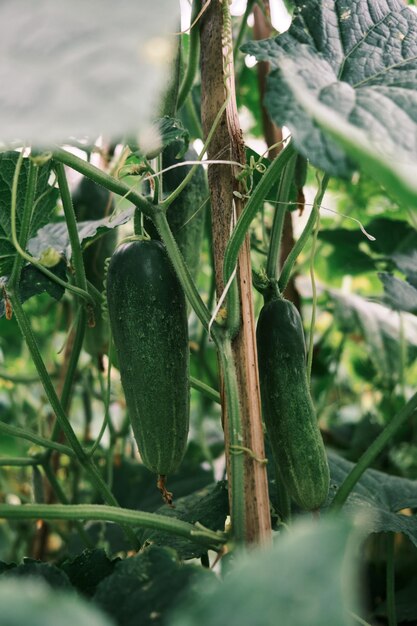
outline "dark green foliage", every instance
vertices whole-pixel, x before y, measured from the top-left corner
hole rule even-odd
[[[103,549],[98,549],[94,550],[86,550],[81,554],[73,559],[64,561],[60,567],[65,572],[73,586],[81,593],[87,596],[94,595],[96,588],[101,581],[112,573],[116,564],[119,559],[110,560]]]
[[[109,266],[107,280],[107,292],[110,321],[119,364],[122,383],[132,426],[142,459],[146,467],[156,474],[165,475],[172,473],[179,465],[184,455],[189,423],[189,359],[186,305],[184,294],[162,244],[158,241],[150,240],[123,244],[114,253]]]
[[[177,603],[179,598],[187,590],[197,585],[203,586],[215,577],[212,573],[192,565],[182,565],[178,562],[175,552],[166,548],[153,546],[134,557],[126,559],[117,564],[112,575],[106,578],[98,587],[94,599],[104,610],[116,620],[118,626],[159,626],[167,623],[166,614]]]
[[[300,316],[294,305],[289,301],[282,299],[273,299],[263,307],[260,314],[257,329],[258,357],[263,414],[273,453],[283,483],[291,498],[303,509],[312,510],[319,508],[327,496],[329,484],[329,472],[326,455],[309,389],[306,372],[304,335]]]

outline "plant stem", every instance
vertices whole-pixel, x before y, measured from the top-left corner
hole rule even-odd
[[[169,257],[186,295],[190,303],[205,329],[207,329],[211,318],[210,313],[202,300],[183,258],[170,228],[164,211],[154,205],[153,210],[152,219],[165,246]],[[217,332],[213,324],[212,329],[213,338]]]
[[[124,183],[120,181],[84,160],[77,156],[61,148],[56,148],[53,152],[53,157],[55,161],[62,163],[68,166],[91,179],[98,184],[130,201],[142,211],[144,215],[151,217],[152,215],[154,206],[146,198]]]
[[[53,450],[55,450],[72,458],[76,458],[74,451],[66,445],[54,442],[35,434],[30,433],[25,430],[18,427],[5,424],[0,421],[0,433],[30,441],[35,444]],[[38,378],[38,382],[40,382]]]
[[[395,553],[395,533],[387,533],[386,554],[386,600],[387,608],[388,626],[397,626],[395,598],[395,561],[394,557]]]
[[[283,266],[279,280],[279,288],[282,293],[284,291],[291,277],[292,270],[299,255],[303,249],[309,237],[313,231],[316,221],[316,214],[314,208],[320,207],[329,181],[329,176],[325,173],[322,179],[314,201],[314,205],[305,227],[302,233],[289,254]]]
[[[275,282],[278,278],[280,255],[282,232],[290,194],[294,176],[295,165],[297,156],[295,155],[289,159],[282,172],[277,197],[277,205],[275,211],[270,240],[266,268],[266,273],[268,278],[271,282]]]
[[[218,404],[221,404],[220,396],[219,392],[214,389],[208,385],[192,376],[190,376],[190,386],[195,389],[199,391],[206,396]]]
[[[172,517],[145,512],[103,505],[53,505],[31,504],[18,506],[14,505],[0,504],[0,518],[7,519],[33,519],[56,520],[80,520],[85,521],[89,520],[114,522],[131,528],[133,534],[133,528],[141,527],[165,532],[183,537],[216,550],[227,541],[224,533],[210,530],[198,524],[194,525]]]
[[[100,472],[81,446],[70,424],[59,400],[52,382],[49,377],[27,318],[19,299],[13,294],[11,300],[15,316],[21,331],[25,339],[34,363],[51,406],[62,429],[81,466],[85,469],[88,474],[91,481],[98,490],[106,503],[117,506],[117,501],[109,489]],[[125,529],[130,541],[136,546],[138,545],[135,535],[129,529]]]
[[[223,270],[224,283],[226,284],[233,272],[236,265],[240,249],[250,225],[256,214],[262,207],[265,197],[287,164],[291,157],[295,156],[295,149],[291,141],[288,145],[270,165],[260,181],[255,188],[238,220],[235,228],[228,242],[225,252]]]
[[[236,62],[236,57],[240,47],[248,25],[247,22],[249,16],[252,11],[255,0],[248,0],[246,8],[244,13],[242,17],[238,33],[234,43],[234,48],[233,53]]]
[[[238,385],[230,337],[226,334],[218,348],[218,353],[224,382],[227,415],[228,437],[230,452],[230,474],[232,499],[231,506],[231,513],[233,536],[238,543],[245,541],[246,531],[245,499],[247,495],[245,491],[245,476],[244,465],[246,452],[242,449],[243,441]]]
[[[337,510],[341,508],[356,484],[359,480],[364,472],[368,469],[396,433],[417,410],[417,391],[409,400],[406,404],[391,420],[358,461],[346,478],[338,490],[330,506],[330,510]]]
[[[310,274],[312,289],[312,311],[310,325],[309,342],[307,358],[307,376],[309,387],[311,384],[311,376],[314,345],[314,333],[316,320],[317,306],[317,293],[314,269],[315,256],[316,252],[318,234],[320,227],[320,205],[313,204],[313,210],[316,219],[313,236],[310,266]],[[320,192],[320,186],[319,188],[319,194]]]
[[[35,458],[8,457],[7,457],[0,457],[0,467],[13,467],[36,466],[40,464],[41,462],[39,459]]]
[[[177,102],[177,110],[180,110],[187,98],[193,85],[199,61],[200,39],[199,25],[197,22],[191,29],[189,37],[189,53],[186,72],[180,87]],[[201,8],[201,0],[193,0],[193,9],[191,19],[191,26],[193,23],[197,17]]]

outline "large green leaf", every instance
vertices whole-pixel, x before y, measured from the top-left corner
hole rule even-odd
[[[398,377],[401,356],[399,346],[403,332],[407,343],[410,358],[416,356],[417,344],[417,320],[415,316],[405,313],[401,322],[397,312],[393,311],[387,307],[354,294],[349,294],[333,289],[327,291],[329,298],[335,303],[334,314],[342,328],[349,332],[360,332],[365,340],[366,348],[375,368],[383,380],[387,382]]]
[[[391,475],[368,468],[362,476],[345,503],[344,510],[353,514],[363,513],[361,527],[365,533],[392,532],[401,532],[407,535],[416,547],[417,545],[417,517],[405,515],[400,512],[405,508],[417,508],[417,481]],[[352,469],[354,464],[334,454],[329,454],[329,461],[331,476],[331,480],[328,503],[332,500],[337,490]]]
[[[269,61],[274,69],[269,78],[265,103],[274,121],[281,126],[286,124],[291,130],[298,149],[315,165],[333,175],[348,176],[358,155],[337,143],[320,129],[326,122],[327,113],[337,112],[337,119],[345,123],[346,129],[360,131],[360,137],[365,146],[380,147],[386,159],[395,160],[394,169],[417,159],[416,125],[417,121],[417,16],[399,0],[357,0],[349,2],[345,0],[296,0],[295,16],[289,31],[273,39],[246,44],[242,49],[262,60]],[[320,121],[316,115],[317,111],[321,112]],[[352,136],[345,132],[346,139]]]
[[[95,607],[83,600],[73,593],[65,593],[51,590],[47,585],[36,580],[0,580],[0,626],[75,626],[112,626],[113,622]]]
[[[280,534],[276,539],[275,545],[267,550],[254,551],[237,559],[232,572],[220,582],[197,599],[191,597],[167,623],[171,626],[217,626],[221,623],[230,626],[345,626],[354,624],[350,611],[357,611],[353,598],[354,576],[353,554],[357,551],[348,546],[351,530],[349,523],[337,519],[328,519],[318,524],[313,521],[293,526],[290,531]]]
[[[0,240],[1,244],[0,263],[0,277],[9,275],[17,252],[11,242],[11,191],[15,169],[19,156],[18,152],[11,151],[0,153]],[[58,198],[58,190],[48,184],[51,170],[51,162],[44,165],[39,166],[34,208],[31,221],[30,236],[34,236],[41,227],[48,223]],[[16,228],[18,237],[20,230],[20,224],[23,212],[29,165],[29,159],[23,158],[17,193],[16,220]]]
[[[133,558],[128,558],[117,563],[113,573],[100,583],[95,594],[94,599],[107,613],[114,617],[119,626],[158,626],[166,623],[165,614],[177,601],[179,596],[184,593],[187,588],[208,583],[214,575],[209,571],[197,566],[179,564],[174,550],[152,546]]]

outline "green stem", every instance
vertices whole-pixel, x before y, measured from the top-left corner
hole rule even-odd
[[[55,169],[62,203],[71,247],[71,259],[74,267],[75,277],[75,284],[84,291],[88,291],[87,283],[81,245],[79,239],[76,218],[72,202],[72,200],[64,167],[61,162],[56,162]]]
[[[261,208],[267,194],[280,175],[290,159],[295,155],[295,148],[291,142],[270,165],[260,181],[255,188],[238,220],[235,228],[228,243],[225,251],[223,271],[224,283],[227,283],[236,266],[239,252],[251,223],[257,213]]]
[[[316,216],[316,220],[313,237],[312,246],[310,266],[310,274],[312,290],[312,312],[310,324],[309,342],[307,358],[307,376],[309,387],[311,383],[311,378],[314,343],[314,333],[316,320],[317,306],[317,292],[314,269],[315,256],[316,252],[318,234],[320,227],[320,206],[314,203],[313,210]]]
[[[0,379],[17,384],[23,384],[28,385],[32,384],[39,383],[39,376],[25,376],[13,375],[3,371],[0,371]],[[53,372],[48,374],[52,378],[56,378],[58,373]]]
[[[297,156],[295,154],[287,163],[282,172],[277,197],[277,203],[271,233],[266,268],[266,273],[269,280],[275,282],[278,277],[280,257],[281,241],[284,222],[294,176],[295,165]]]
[[[245,451],[241,449],[243,440],[239,397],[237,379],[230,338],[226,334],[218,346],[218,353],[223,376],[225,390],[228,438],[229,436],[230,474],[229,479],[231,483],[232,500],[231,511],[231,516],[233,535],[237,542],[244,542],[246,535],[246,524],[245,503],[246,493],[244,473]]]
[[[0,467],[13,467],[36,466],[40,464],[41,462],[38,458],[31,458],[9,457],[0,457]]]
[[[406,404],[391,420],[358,461],[346,478],[338,490],[329,508],[336,511],[341,508],[356,484],[364,473],[371,465],[401,427],[414,415],[417,410],[417,391],[409,400]]]
[[[86,312],[82,307],[79,311],[79,315],[76,326],[74,341],[69,359],[60,401],[63,410],[65,414],[68,414],[73,386],[74,384],[79,359],[83,343],[86,323]],[[55,422],[51,436],[52,441],[57,441],[61,430],[59,420],[55,420]]]
[[[180,87],[177,102],[177,110],[180,110],[192,88],[196,74],[199,62],[200,38],[200,30],[199,25],[197,22],[191,29],[189,37],[189,53],[186,72]],[[201,0],[194,0],[191,21],[191,26],[201,10]]]
[[[194,525],[172,517],[145,512],[102,505],[60,505],[30,504],[18,506],[14,505],[0,504],[0,518],[7,519],[33,519],[56,520],[80,520],[85,521],[89,520],[113,522],[132,527],[132,533],[134,528],[141,527],[165,532],[185,538],[214,549],[218,549],[227,539],[224,533],[210,530],[198,524]]]
[[[50,465],[49,459],[43,465],[43,469],[55,495],[61,503],[65,505],[69,504],[68,499],[59,482],[55,474]],[[91,549],[95,547],[94,543],[91,539],[80,521],[76,521],[75,524],[76,528],[81,539],[84,543],[86,547]]]
[[[174,267],[176,273],[184,290],[185,294],[194,310],[206,330],[211,318],[210,312],[205,305],[199,293],[182,256],[174,237],[173,236],[166,217],[165,212],[155,206],[154,209],[152,219],[165,246],[169,257]],[[213,324],[212,330],[213,338],[216,332],[216,329]]]
[[[234,47],[234,58],[236,59],[239,49],[242,43],[243,38],[247,29],[247,21],[249,16],[253,9],[253,5],[255,4],[255,0],[248,0],[246,8],[242,18],[237,36],[235,40]]]
[[[314,228],[316,221],[316,214],[314,210],[315,207],[320,207],[329,181],[329,176],[324,174],[314,201],[314,205],[305,227],[302,233],[289,254],[283,266],[279,280],[279,288],[282,293],[284,291],[290,279],[293,268],[299,255],[303,249]]]
[[[192,137],[199,138],[203,138],[203,132],[200,119],[199,119],[194,102],[193,101],[192,97],[186,99],[185,106],[185,110],[189,118],[190,122],[188,129]]]
[[[190,386],[195,389],[199,391],[206,396],[218,404],[220,404],[220,393],[208,385],[192,376],[190,376]]]
[[[56,161],[64,164],[68,166],[91,179],[98,184],[130,201],[142,211],[145,216],[152,217],[154,206],[146,198],[130,187],[121,181],[113,177],[79,157],[61,148],[56,148],[53,153],[53,157]]]
[[[54,387],[49,377],[27,318],[19,299],[13,295],[11,300],[15,316],[23,336],[24,336],[32,358],[49,401],[59,423],[64,433],[80,464],[87,472],[91,481],[98,490],[106,503],[117,506],[117,501],[109,489],[100,472],[81,446],[64,411],[57,395]],[[130,540],[136,547],[138,544],[135,536],[127,529],[126,530]]]
[[[55,450],[63,454],[72,458],[76,458],[74,451],[66,445],[54,442],[35,434],[30,433],[23,429],[18,427],[5,424],[0,421],[0,433],[19,438],[29,441],[37,445],[48,449]]]
[[[386,568],[386,600],[387,608],[388,626],[397,626],[395,598],[395,561],[394,557],[395,553],[395,533],[387,533]]]

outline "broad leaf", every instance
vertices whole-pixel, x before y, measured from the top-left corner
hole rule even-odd
[[[296,0],[295,16],[289,31],[273,39],[246,44],[242,49],[262,60],[269,61],[274,69],[269,78],[265,103],[273,120],[280,126],[287,125],[292,132],[297,147],[315,165],[336,176],[347,176],[354,170],[351,156],[356,159],[356,155],[346,151],[316,125],[314,112],[305,108],[308,101],[314,110],[317,104],[327,111],[335,111],[346,126],[362,132],[365,145],[380,146],[387,158],[402,165],[417,159],[417,145],[415,141],[417,116],[417,16],[399,0],[358,0],[349,4],[344,0],[325,2],[321,0]]]
[[[165,614],[178,600],[185,590],[196,584],[204,585],[212,580],[213,574],[199,567],[191,565],[183,565],[178,562],[174,551],[164,548],[153,546],[133,558],[128,558],[117,563],[113,573],[99,584],[94,599],[109,615],[113,616],[119,626],[158,626],[166,623]]]
[[[175,508],[162,507],[156,511],[157,513],[176,518],[195,524],[197,522],[213,530],[224,530],[225,522],[229,511],[228,500],[227,484],[223,482],[205,488],[205,489],[175,501]],[[158,531],[145,531],[140,539],[148,543],[174,548],[183,559],[201,557],[205,551],[197,544],[189,540]]]
[[[37,259],[47,250],[51,248],[55,250],[61,255],[68,260],[71,258],[71,250],[66,222],[49,223],[39,230],[36,235],[28,243],[28,252]],[[134,208],[129,208],[117,214],[119,215],[106,217],[99,220],[80,222],[77,224],[79,239],[83,246],[101,236],[106,232],[128,222],[134,214]]]
[[[95,607],[80,598],[72,592],[70,594],[50,589],[46,584],[35,580],[4,580],[0,577],[0,626],[102,626],[114,626],[114,622]]]
[[[94,550],[87,550],[73,559],[64,561],[60,567],[68,577],[71,583],[78,591],[87,596],[93,596],[98,585],[103,579],[112,574],[115,566],[119,559],[110,560],[106,555],[103,549],[96,549]]]
[[[417,312],[417,289],[405,281],[397,278],[387,273],[379,273],[379,277],[383,285],[386,298],[390,306],[397,311],[405,311],[416,314]]]
[[[175,39],[166,37],[178,30],[179,5],[171,0],[157,0],[150,12],[148,2],[124,2],[117,5],[109,0],[58,2],[51,0],[22,0],[18,3],[8,0],[0,3],[0,40],[1,44],[0,67],[0,137],[3,142],[18,139],[43,145],[59,142],[71,135],[96,137],[102,133],[108,136],[119,136],[128,132],[135,134],[152,114],[169,68],[169,61],[175,53]]]
[[[8,569],[2,573],[0,580],[7,578],[21,578],[37,579],[47,583],[52,589],[71,589],[71,585],[67,575],[61,570],[54,565],[31,559],[25,558],[22,564],[15,567]]]
[[[363,531],[368,533],[389,532],[401,532],[407,535],[416,547],[417,545],[417,519],[415,515],[410,516],[400,513],[404,508],[417,508],[417,481],[390,475],[373,469],[368,469],[355,486],[344,506],[344,511],[356,513],[363,512],[362,526]],[[328,503],[332,500],[337,490],[353,467],[352,463],[334,454],[329,454],[329,461],[331,476],[331,482]]]
[[[189,598],[168,622],[169,626],[216,626],[220,623],[230,626],[279,626],[350,626],[353,622],[350,610],[357,612],[356,603],[353,598],[354,578],[353,550],[348,548],[348,542],[351,535],[351,525],[342,520],[332,519],[316,523],[312,521],[292,526],[290,531],[278,534],[274,546],[264,550],[253,551],[236,559],[232,572],[197,599]]]
[[[6,276],[10,274],[16,254],[11,237],[11,191],[15,169],[19,156],[19,152],[2,152],[0,156],[0,240],[1,244],[0,265],[0,276]],[[47,224],[56,205],[59,190],[53,188],[49,183],[51,168],[51,162],[39,167],[34,208],[31,221],[30,236],[34,236],[38,229]],[[16,228],[18,238],[20,231],[20,225],[23,212],[29,164],[29,159],[23,158],[17,194],[16,219]]]
[[[19,296],[22,303],[34,296],[43,293],[47,293],[56,300],[60,300],[64,293],[64,288],[60,285],[54,282],[39,270],[32,265],[27,265],[22,272],[19,287]],[[62,280],[66,280],[66,265],[61,261],[59,264],[49,269]],[[0,291],[0,318],[5,314],[5,302]]]
[[[334,312],[336,318],[343,329],[349,332],[358,331],[363,335],[368,353],[381,378],[387,381],[397,378],[400,367],[399,361],[400,357],[399,344],[402,332],[407,342],[410,357],[415,356],[417,348],[417,320],[415,316],[405,313],[402,320],[403,326],[402,330],[398,313],[382,305],[353,294],[345,294],[335,290],[329,290],[328,295],[334,302],[336,306]]]

